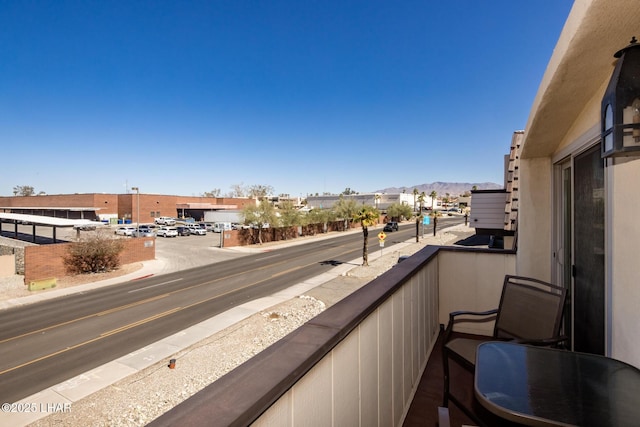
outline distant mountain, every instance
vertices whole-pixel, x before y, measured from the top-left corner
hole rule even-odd
[[[475,185],[477,190],[484,190],[501,189],[504,187],[498,184],[489,182],[479,183],[457,183],[435,182],[403,187],[392,187],[379,190],[375,190],[375,192],[382,193],[400,193],[404,192],[412,194],[414,188],[417,188],[420,193],[424,191],[427,195],[434,191],[440,196],[446,195],[448,193],[453,196],[458,196],[466,192],[471,190]]]

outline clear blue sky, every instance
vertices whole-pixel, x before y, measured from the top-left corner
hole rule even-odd
[[[227,194],[233,184],[273,186],[276,194],[339,193],[347,187],[359,192],[439,181],[502,183],[503,155],[508,152],[512,132],[524,128],[539,83],[573,2],[569,0],[333,1],[296,0],[284,1],[57,1],[0,0],[0,195],[11,195],[14,186],[27,185],[50,194],[103,192],[120,194],[137,185],[143,193],[198,195],[216,188]]]

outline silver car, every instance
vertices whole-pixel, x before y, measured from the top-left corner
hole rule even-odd
[[[132,235],[132,236],[137,237],[155,237],[155,232],[150,229],[146,228],[141,228],[139,229],[134,231]]]

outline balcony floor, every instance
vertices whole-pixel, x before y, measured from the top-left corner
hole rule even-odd
[[[438,407],[442,406],[443,394],[443,374],[441,333],[432,352],[407,415],[403,424],[404,427],[414,427],[421,426],[434,427],[438,426]],[[498,427],[519,425],[501,420],[492,415],[478,404],[473,396],[473,375],[460,368],[455,363],[450,361],[451,389],[453,393],[467,403],[467,407],[471,407],[474,413],[488,425]],[[463,425],[476,425],[476,423],[468,417],[454,404],[450,402],[449,407],[450,423],[451,427],[459,427]]]

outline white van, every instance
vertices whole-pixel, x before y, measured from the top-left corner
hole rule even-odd
[[[213,232],[220,232],[227,231],[232,229],[231,223],[229,222],[215,222],[213,225]]]

